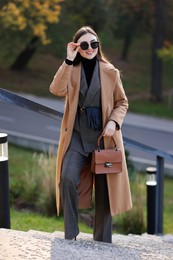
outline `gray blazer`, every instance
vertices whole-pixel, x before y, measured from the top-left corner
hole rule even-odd
[[[85,152],[91,152],[97,148],[97,140],[102,131],[102,129],[96,130],[91,129],[88,125],[87,117],[85,108],[92,107],[96,107],[100,108],[100,114],[101,112],[101,92],[100,81],[99,68],[99,64],[97,60],[93,73],[93,74],[89,88],[86,80],[85,73],[83,68],[82,66],[81,73],[80,91],[79,96],[79,103],[78,101],[79,108],[77,112],[74,127],[74,131],[76,131],[80,134],[83,146]],[[85,107],[83,111],[80,110],[81,107]]]

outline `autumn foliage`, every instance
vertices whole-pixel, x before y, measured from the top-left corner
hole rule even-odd
[[[57,23],[60,13],[61,8],[60,4],[63,0],[36,0],[32,1],[28,0],[12,0],[14,1],[9,1],[5,4],[3,6],[0,11],[0,24],[6,29],[10,28],[10,29],[18,31],[29,30],[32,36],[36,36],[40,38],[42,43],[45,44],[49,43],[51,41],[47,37],[46,32],[48,24]]]

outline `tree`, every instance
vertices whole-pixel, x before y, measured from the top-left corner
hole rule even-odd
[[[163,98],[162,87],[162,65],[163,61],[162,58],[169,60],[173,57],[172,48],[171,42],[173,42],[173,26],[172,28],[173,20],[173,1],[167,0],[156,0],[152,2],[154,2],[153,23],[153,32],[152,59],[152,69],[151,92],[151,99],[156,101],[161,102]]]
[[[173,1],[166,1],[165,8],[166,8],[165,15],[164,19],[165,21],[164,35],[163,46],[158,52],[160,58],[167,62],[170,62],[170,64],[173,64],[173,26],[172,28],[173,20]]]
[[[98,31],[102,29],[103,29],[106,19],[107,21],[108,11],[107,4],[106,0],[82,0],[84,1],[79,0],[75,0],[75,2],[70,0],[65,0],[63,6],[63,10],[66,15],[66,20],[67,20],[75,26],[76,24],[78,28],[82,26],[88,25],[94,28],[94,30]]]
[[[163,45],[164,29],[164,25],[165,7],[164,0],[156,0],[155,3],[154,16],[155,20],[153,34],[152,54],[152,69],[151,74],[152,72],[151,81],[151,99],[157,101],[162,101],[162,61],[157,52],[158,50],[162,49]]]
[[[122,38],[124,39],[123,44],[122,51],[120,57],[121,60],[127,61],[128,59],[129,50],[134,38],[135,38],[137,34],[139,35],[145,31],[148,26],[150,19],[149,20],[152,7],[152,3],[148,0],[126,0],[118,1],[111,0],[107,1],[109,2],[110,13],[112,13],[110,23],[114,22],[113,28],[114,32]]]
[[[107,26],[107,22],[109,15],[109,9],[107,4],[107,0],[74,0],[76,1],[70,0],[65,0],[61,6],[61,13],[59,17],[59,23],[53,25],[49,27],[48,31],[48,35],[52,40],[51,45],[49,45],[45,48],[51,53],[52,53],[59,58],[63,58],[66,53],[66,46],[68,42],[72,40],[73,34],[81,27],[86,25],[90,26],[95,30],[96,30],[100,37],[104,40],[105,38],[103,34],[105,32],[106,36],[109,29]]]
[[[158,54],[161,51],[163,46],[163,42],[169,42],[173,41],[173,29],[172,25],[173,21],[173,0],[140,0],[142,1],[134,0],[124,0],[120,1],[108,0],[112,11],[114,9],[117,23],[114,31],[118,34],[124,39],[124,44],[122,50],[121,56],[120,58],[124,60],[128,60],[128,55],[131,44],[134,38],[137,34],[139,35],[142,33],[147,32],[151,37],[152,46],[151,47],[151,99],[157,101],[162,101],[162,61]],[[168,54],[168,48],[162,50],[167,54]],[[172,49],[169,46],[169,57]]]
[[[30,41],[25,48],[19,55],[10,68],[20,70],[25,69],[29,61],[35,52],[39,41],[43,44],[47,44],[51,42],[51,40],[47,38],[47,33],[46,35],[47,29],[49,24],[58,23],[58,19],[60,14],[61,7],[60,4],[63,0],[37,0],[33,1],[27,0],[15,0],[11,1],[8,1],[5,5],[4,0],[0,12],[0,23],[3,28],[4,32],[8,31],[9,33],[14,31],[24,33]]]

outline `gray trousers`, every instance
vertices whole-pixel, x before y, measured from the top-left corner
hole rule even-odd
[[[78,194],[77,187],[79,183],[81,171],[82,167],[89,161],[90,153],[83,152],[83,148],[81,142],[75,143],[74,146],[73,140],[65,156],[63,163],[61,178],[60,186],[61,196],[61,205],[63,210],[64,218],[65,239],[71,239],[75,237],[79,234],[78,219]],[[95,216],[94,223],[93,240],[111,243],[112,241],[112,218],[110,212],[108,193],[106,177],[104,174],[95,176]]]

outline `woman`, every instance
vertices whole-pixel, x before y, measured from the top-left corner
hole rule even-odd
[[[94,240],[112,243],[112,216],[128,210],[132,207],[130,189],[121,131],[121,126],[128,107],[128,103],[120,78],[119,71],[111,64],[107,61],[102,52],[99,39],[95,31],[89,27],[82,27],[75,34],[72,42],[68,43],[67,48],[67,57],[57,72],[50,86],[50,90],[54,95],[66,97],[65,111],[62,121],[58,151],[57,166],[56,188],[57,194],[57,209],[59,214],[60,200],[60,195],[64,216],[65,239],[75,239],[79,233],[78,222],[78,208],[91,208],[93,183],[95,188],[95,211],[94,230],[93,234]],[[114,139],[117,146],[121,148],[123,155],[123,169],[121,173],[115,174],[102,175],[93,176],[90,170],[91,158],[91,152],[97,148],[97,139],[103,133],[102,148],[114,148]]]

